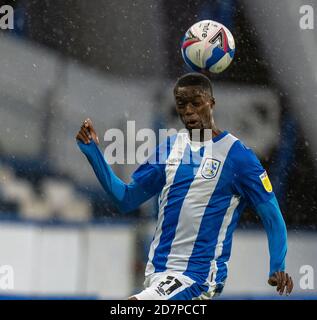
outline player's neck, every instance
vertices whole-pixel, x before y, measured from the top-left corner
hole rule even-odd
[[[216,126],[213,119],[209,127],[204,129],[194,130],[189,130],[189,134],[190,138],[191,141],[202,142],[209,141],[219,135],[221,132]]]

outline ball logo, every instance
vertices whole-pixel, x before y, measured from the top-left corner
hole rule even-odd
[[[210,23],[207,24],[206,23],[203,27],[203,30],[202,37],[205,38],[207,37],[207,31],[208,33]]]

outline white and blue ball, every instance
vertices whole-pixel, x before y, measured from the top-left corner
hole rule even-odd
[[[220,73],[226,69],[229,66],[233,59],[235,51],[235,42],[232,34],[223,24],[210,20],[204,20],[196,23],[188,29],[183,40],[181,50],[184,61],[191,69],[198,72],[207,71],[214,73]]]

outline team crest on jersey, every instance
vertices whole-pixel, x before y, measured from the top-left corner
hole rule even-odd
[[[210,158],[206,158],[201,172],[202,176],[207,179],[211,179],[215,177],[217,175],[221,162],[218,160]]]

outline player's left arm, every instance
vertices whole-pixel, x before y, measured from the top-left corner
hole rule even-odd
[[[236,187],[239,193],[249,201],[253,205],[263,224],[267,234],[270,256],[270,270],[268,283],[273,286],[277,286],[277,291],[282,295],[286,290],[286,294],[290,294],[293,288],[293,282],[291,277],[285,271],[285,261],[287,250],[287,231],[285,223],[271,184],[268,175],[255,155],[251,150],[246,148],[242,145],[240,149],[239,163],[237,171]]]
[[[285,291],[287,295],[290,294],[293,288],[293,282],[291,277],[285,271],[285,259],[287,251],[287,233],[286,226],[275,195],[269,200],[261,203],[256,206],[256,211],[261,219],[267,234],[270,254],[270,273],[268,283],[273,286],[277,286],[277,291],[282,295]]]

